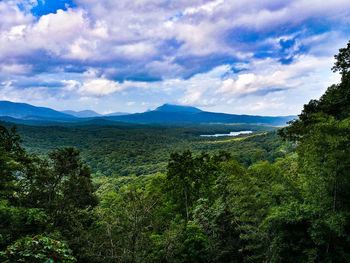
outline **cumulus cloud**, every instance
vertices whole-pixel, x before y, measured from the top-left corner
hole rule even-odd
[[[78,90],[81,85],[82,84],[78,81],[74,80],[62,80],[62,84],[64,85],[66,90],[70,91],[74,91]]]
[[[36,51],[68,64],[73,59],[78,66],[85,62],[95,67],[96,61],[104,61],[106,66],[112,64],[117,68],[127,64],[131,72],[124,72],[130,76],[135,67],[142,67],[145,72],[151,69],[145,66],[157,61],[161,63],[167,63],[169,56],[175,57],[174,62],[181,67],[182,61],[196,57],[203,57],[202,61],[210,63],[216,56],[225,56],[233,61],[245,56],[249,48],[243,44],[239,47],[240,35],[270,30],[283,24],[287,30],[294,30],[292,26],[287,26],[292,22],[296,28],[301,25],[309,18],[324,15],[325,19],[334,19],[331,15],[346,9],[347,1],[337,1],[331,4],[315,4],[311,6],[307,1],[287,1],[283,4],[279,4],[275,1],[263,3],[247,3],[243,1],[230,2],[221,0],[209,1],[180,1],[175,4],[166,4],[162,1],[149,0],[132,2],[124,1],[105,1],[96,3],[96,1],[80,0],[76,8],[70,8],[42,16],[38,19],[20,10],[17,5],[2,2],[3,9],[10,13],[4,20],[2,43],[6,51],[2,54],[5,59],[7,54],[11,56],[24,56]],[[186,68],[194,74],[207,69],[192,65],[186,64]],[[251,45],[251,50],[258,48],[260,43]],[[346,17],[350,12],[342,11],[342,17]],[[177,71],[182,78],[185,71]],[[258,42],[264,41],[263,36]]]
[[[28,74],[32,72],[32,66],[27,64],[6,64],[8,63],[1,64],[0,62],[0,76],[4,76],[8,74],[23,75],[24,75]]]
[[[113,1],[75,0],[75,5],[37,17],[29,11],[39,3],[35,0],[0,1],[0,83],[17,82],[10,93],[18,100],[21,89],[29,88],[27,84],[37,79],[37,85],[31,85],[34,94],[41,87],[44,94],[59,98],[75,97],[96,98],[117,94],[121,96],[140,96],[139,101],[129,98],[125,101],[135,101],[136,105],[154,96],[173,99],[176,103],[202,105],[206,107],[214,107],[220,104],[227,105],[234,101],[248,100],[252,97],[266,100],[275,94],[290,92],[312,81],[323,87],[329,83],[330,73],[324,73],[331,67],[333,54],[344,45],[350,32],[350,2],[346,0],[335,0],[327,3],[317,0],[259,1],[195,0],[191,1],[183,0],[167,2],[160,0],[129,1],[125,0]],[[54,85],[40,85],[47,82],[62,84]],[[317,76],[323,81],[316,81]]]
[[[29,14],[22,11],[20,9],[18,5],[20,1],[1,1],[0,4],[0,18],[1,16],[0,25],[0,30],[2,31],[7,30],[12,27],[14,27],[20,25],[32,23],[34,21],[34,17],[29,13]],[[28,6],[28,2],[24,2],[25,5]]]
[[[16,102],[21,102],[40,101],[44,101],[48,96],[48,88],[43,86],[32,87],[28,87],[19,89],[16,86],[16,82],[12,81],[6,81],[1,83],[0,84],[0,100],[8,100]]]
[[[115,82],[107,79],[101,78],[97,78],[99,79],[95,79],[89,80],[85,82],[79,87],[78,92],[84,95],[99,96],[104,96],[109,95],[118,91],[121,91],[122,89],[118,82]]]
[[[334,58],[324,57],[319,57],[319,58],[312,56],[302,55],[297,57],[293,63],[289,64],[281,64],[278,60],[269,58],[261,60],[252,60],[245,72],[237,74],[232,78],[228,78],[223,81],[221,87],[215,92],[218,94],[244,95],[255,94],[259,94],[263,95],[270,92],[273,92],[296,87],[302,85],[301,79],[309,77],[316,74],[318,70],[331,67]]]

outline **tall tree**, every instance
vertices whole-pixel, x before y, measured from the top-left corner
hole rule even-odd
[[[310,223],[304,225],[309,241],[309,262],[348,262],[350,258],[350,207],[350,195],[348,190],[350,186],[350,88],[350,41],[346,48],[342,48],[336,56],[336,63],[332,70],[341,72],[342,77],[340,84],[330,86],[319,100],[312,100],[305,106],[298,120],[292,121],[288,127],[279,132],[285,139],[297,140],[297,147],[299,170],[299,180],[304,203],[299,204],[299,208],[293,210],[294,216],[297,216],[296,211],[300,212],[299,220],[292,221],[295,226],[305,221]],[[284,209],[284,213],[292,209]],[[304,246],[305,253],[308,248]],[[276,211],[276,215],[281,214]]]

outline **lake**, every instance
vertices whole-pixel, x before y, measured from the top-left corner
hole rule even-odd
[[[237,132],[231,132],[228,134],[221,134],[205,135],[201,135],[199,136],[206,137],[214,137],[229,136],[237,136],[241,134],[250,134],[253,132],[251,131],[239,131]]]

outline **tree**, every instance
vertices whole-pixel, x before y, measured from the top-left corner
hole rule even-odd
[[[101,201],[99,206],[96,210],[98,215],[98,220],[94,225],[92,234],[94,254],[104,262],[144,262],[144,258],[149,256],[144,253],[151,247],[151,232],[154,228],[154,214],[159,201],[159,197],[157,191],[153,191],[154,188],[149,189],[152,182],[145,181],[141,178],[133,177],[132,182],[122,187],[116,191],[111,191],[104,193],[101,197]]]
[[[188,262],[199,263],[203,263],[208,262],[207,240],[200,227],[192,222],[190,222],[186,227],[185,231],[182,233],[181,240],[182,241],[177,254],[176,257],[179,257],[179,262],[188,263]]]
[[[21,138],[17,135],[15,127],[10,130],[11,131],[0,125],[0,250],[4,249],[11,243],[22,236],[35,234],[44,230],[48,220],[47,216],[42,209],[35,207],[26,207],[22,205],[23,201],[20,193],[24,191],[21,187],[21,181],[32,175],[33,157],[27,154],[21,144]]]
[[[172,153],[170,156],[170,160],[167,167],[166,180],[166,189],[167,195],[170,200],[176,207],[177,212],[178,212],[185,217],[188,222],[190,220],[191,212],[194,204],[200,197],[205,196],[210,199],[212,199],[211,193],[217,174],[217,165],[221,158],[226,158],[221,152],[221,156],[216,156],[212,157],[206,153],[202,153],[194,158],[190,151],[185,151],[181,154],[177,153]]]
[[[339,71],[342,75],[344,77],[345,77],[349,74],[350,70],[350,40],[347,45],[347,47],[343,48],[340,49],[338,54],[334,56],[336,61],[334,67],[331,69],[335,72]]]
[[[5,127],[0,126],[0,228],[0,250],[24,236],[33,236],[37,234],[45,234],[58,240],[62,239],[67,241],[81,260],[86,246],[85,241],[86,231],[95,218],[91,209],[97,205],[97,199],[94,193],[90,169],[80,160],[79,151],[71,147],[58,149],[50,154],[50,160],[42,159],[34,155],[28,155],[21,145],[21,140],[14,128],[9,132]]]
[[[90,168],[84,165],[80,157],[80,152],[72,147],[65,147],[56,150],[49,154],[50,160],[49,172],[50,178],[47,187],[47,203],[43,205],[52,220],[52,228],[48,228],[49,231],[59,231],[64,239],[68,241],[68,243],[75,253],[81,257],[89,253],[86,250],[87,237],[85,233],[95,220],[95,216],[92,209],[99,203],[94,193],[94,187],[92,181]]]
[[[14,127],[9,131],[4,126],[0,126],[0,186],[0,200],[8,200],[12,202],[15,202],[14,192],[18,190],[17,184],[16,183],[17,179],[16,177],[22,174],[26,164],[29,162],[28,156],[26,156],[24,148],[20,146],[21,141],[20,137],[16,134],[16,128]]]
[[[350,258],[350,208],[350,195],[348,190],[350,186],[350,161],[349,157],[350,135],[350,41],[346,48],[340,49],[339,53],[335,56],[336,60],[333,70],[338,71],[342,74],[341,82],[328,88],[319,100],[311,100],[304,108],[298,119],[291,122],[288,127],[279,132],[286,139],[297,141],[299,182],[303,203],[292,206],[296,209],[286,206],[276,210],[270,218],[274,222],[278,222],[280,233],[276,233],[275,240],[281,237],[281,233],[286,233],[287,226],[303,224],[305,234],[298,240],[306,240],[310,245],[302,245],[299,252],[304,253],[309,247],[309,262],[348,262]],[[282,256],[276,252],[289,251],[279,249],[274,252],[275,259]],[[286,213],[294,217],[287,219]]]
[[[6,263],[16,262],[37,263],[45,262],[50,263],[58,262],[63,263],[69,263],[76,262],[76,258],[72,254],[72,250],[69,249],[66,243],[54,240],[50,238],[38,235],[32,238],[30,237],[25,237],[20,239],[13,244],[8,247],[6,251],[0,252],[0,256],[3,256],[4,260],[3,262]]]

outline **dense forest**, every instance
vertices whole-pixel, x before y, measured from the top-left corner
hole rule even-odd
[[[121,176],[154,174],[158,172],[165,172],[169,156],[173,152],[181,152],[188,149],[197,154],[203,151],[213,154],[221,150],[230,152],[241,163],[247,166],[260,160],[268,160],[272,162],[277,158],[285,155],[289,150],[290,143],[282,143],[273,126],[240,124],[228,125],[219,124],[203,125],[178,124],[164,125],[141,125],[126,124],[117,126],[111,125],[78,125],[73,127],[41,126],[35,126],[17,125],[17,130],[23,141],[23,146],[31,153],[36,153],[43,157],[51,151],[59,147],[68,146],[73,146],[80,150],[83,161],[92,168],[93,176],[112,176],[117,177]],[[235,137],[202,137],[199,135],[220,133],[225,134],[234,131],[241,131],[248,130],[253,131],[253,136],[242,135]],[[1,123],[9,129],[14,125],[9,123]]]
[[[290,122],[288,126],[279,130],[279,135],[291,149],[280,154],[283,143],[274,141],[274,132],[241,140],[248,145],[247,153],[259,152],[259,138],[269,138],[278,145],[271,148],[268,155],[256,153],[255,160],[241,161],[244,156],[223,150],[233,141],[221,143],[213,139],[214,144],[222,145],[218,152],[214,153],[210,143],[203,143],[207,148],[198,148],[193,152],[187,150],[170,154],[164,172],[155,174],[137,173],[126,175],[119,173],[102,176],[103,169],[93,180],[91,170],[84,162],[93,157],[95,144],[91,145],[89,154],[82,158],[78,150],[72,147],[63,147],[53,150],[45,157],[26,151],[16,130],[0,126],[0,262],[218,262],[350,262],[350,54],[350,41],[347,47],[339,51],[333,71],[341,73],[341,82],[328,88],[320,99],[311,101],[305,106],[298,119]],[[139,155],[138,144],[135,144],[135,156],[129,155],[130,159]],[[163,155],[166,151],[155,154]]]

